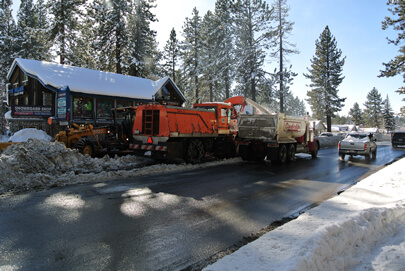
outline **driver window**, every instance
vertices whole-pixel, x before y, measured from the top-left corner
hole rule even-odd
[[[227,109],[225,108],[221,108],[221,117],[227,117]]]

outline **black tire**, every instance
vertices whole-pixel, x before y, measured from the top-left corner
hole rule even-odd
[[[370,158],[370,154],[366,154],[365,157],[366,160],[369,161],[371,157]]]
[[[263,161],[266,157],[266,153],[264,152],[260,153],[260,154],[255,156],[253,159],[254,161],[259,162]]]
[[[189,141],[186,148],[185,158],[185,162],[193,164],[196,164],[201,163],[202,160],[205,154],[204,146],[202,142],[199,140],[198,139],[194,139],[194,140]]]
[[[287,162],[292,162],[296,159],[295,158],[296,149],[294,144],[289,144],[287,148],[288,149],[287,156]]]
[[[373,151],[372,154],[372,158],[374,161],[377,157],[377,149]]]
[[[95,157],[95,148],[93,143],[91,140],[86,138],[81,138],[75,145],[75,147],[81,154],[86,155],[86,154],[90,156],[91,157]]]
[[[241,160],[248,161],[250,160],[249,147],[245,145],[240,145],[239,148],[239,156],[243,159]]]
[[[319,144],[317,141],[315,145],[315,150],[311,152],[311,155],[313,159],[317,158],[318,153],[319,149]]]
[[[223,158],[231,158],[235,157],[237,152],[236,147],[237,149],[235,142],[233,141],[226,141],[225,144],[225,157]]]
[[[345,157],[345,154],[339,154],[340,160],[343,161],[344,161]]]
[[[278,157],[278,161],[283,164],[286,162],[287,158],[287,151],[288,153],[287,146],[284,144],[283,144],[279,146]]]

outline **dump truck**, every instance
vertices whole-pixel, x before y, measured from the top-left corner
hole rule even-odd
[[[179,107],[157,104],[142,105],[138,106],[135,120],[133,130],[134,143],[130,144],[130,148],[135,151],[137,155],[146,155],[158,160],[175,161],[181,160],[193,164],[202,162],[205,157],[212,156],[223,158],[234,157],[236,154],[235,135],[230,128],[230,117],[232,113],[232,107],[230,103],[216,102],[194,104],[193,109],[188,109]]]
[[[306,153],[311,154],[313,158],[316,158],[319,150],[319,141],[314,138],[314,131],[310,128],[310,124],[306,117],[291,117],[281,113],[273,113],[271,114],[239,114],[237,118],[238,122],[238,133],[236,139],[239,149],[239,154],[243,160],[252,161],[261,161],[266,158],[275,163],[284,163],[294,161],[296,153]]]

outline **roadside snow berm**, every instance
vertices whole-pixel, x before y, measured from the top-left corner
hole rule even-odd
[[[361,181],[340,195],[326,201],[319,206],[308,211],[296,219],[264,235],[255,241],[241,248],[233,254],[226,256],[203,270],[209,271],[220,270],[301,270],[404,270],[405,264],[405,168],[405,157],[389,166]]]

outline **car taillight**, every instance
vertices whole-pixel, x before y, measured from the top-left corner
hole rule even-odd
[[[341,147],[341,142],[339,140],[338,145],[338,149],[342,148]]]
[[[367,150],[367,143],[365,143],[364,146],[364,150]]]

